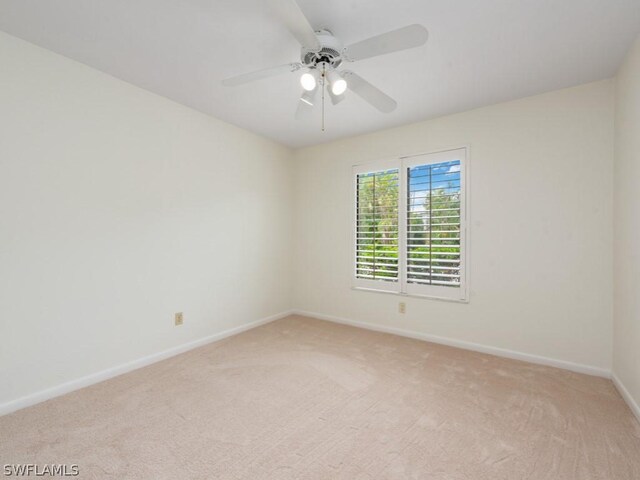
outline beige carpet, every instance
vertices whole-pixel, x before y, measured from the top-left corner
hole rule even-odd
[[[148,479],[440,479],[623,480],[640,479],[640,426],[608,380],[300,317],[290,317],[114,379],[0,418],[0,463],[78,464],[81,478]]]

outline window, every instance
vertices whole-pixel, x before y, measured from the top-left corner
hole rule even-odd
[[[355,193],[355,256],[354,287],[456,300],[466,300],[465,257],[465,170],[466,148],[409,157],[354,167]]]
[[[367,172],[356,175],[357,187],[356,195],[357,209],[356,232],[356,277],[360,280],[362,285],[382,289],[397,290],[399,267],[399,232],[399,185],[400,171],[398,168],[373,172]]]

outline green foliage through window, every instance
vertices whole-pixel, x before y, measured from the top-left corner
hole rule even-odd
[[[460,285],[461,237],[461,191],[460,160],[415,166],[407,169],[406,230],[406,278],[408,283],[456,287]],[[356,278],[392,281],[398,281],[399,260],[399,223],[398,204],[400,171],[396,169],[357,175],[356,270]]]
[[[357,227],[356,253],[357,259],[356,274],[357,278],[377,279],[398,281],[398,202],[399,170],[386,171],[357,175]]]

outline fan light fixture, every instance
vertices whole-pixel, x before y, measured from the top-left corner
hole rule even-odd
[[[317,84],[317,71],[314,69],[306,72],[300,77],[300,82],[304,90],[308,91],[312,91],[316,88]]]
[[[330,83],[331,93],[338,96],[343,94],[347,88],[347,84],[346,80],[339,75],[335,70],[328,71],[328,79]]]

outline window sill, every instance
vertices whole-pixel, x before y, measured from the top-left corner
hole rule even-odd
[[[407,297],[425,299],[442,301],[456,303],[468,304],[470,299],[466,298],[462,299],[429,295],[411,294],[404,293],[386,290],[362,287],[358,287],[352,286],[351,289],[355,291],[359,291],[375,293],[380,293],[393,295],[401,297]]]

